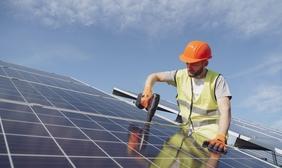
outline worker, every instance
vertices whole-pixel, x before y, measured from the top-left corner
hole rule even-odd
[[[224,77],[220,74],[207,68],[209,59],[212,59],[212,53],[208,43],[201,41],[191,41],[186,47],[184,51],[180,56],[180,60],[185,63],[186,68],[177,70],[153,73],[147,77],[141,99],[141,104],[146,108],[148,105],[153,93],[153,87],[156,82],[165,82],[176,87],[177,91],[177,102],[180,111],[179,115],[182,120],[183,124],[190,128],[189,134],[196,133],[207,138],[208,148],[216,151],[223,152],[227,152],[227,141],[228,133],[231,117],[231,103],[230,101],[232,97],[227,83]]]

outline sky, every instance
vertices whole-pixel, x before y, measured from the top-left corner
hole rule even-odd
[[[213,70],[221,73],[228,82],[232,95],[232,116],[267,127],[282,129],[282,34],[282,0],[248,0],[244,1],[238,0],[208,0],[204,1],[190,0],[94,0],[0,0],[0,59],[5,61],[59,74],[70,76],[89,84],[108,93],[115,87],[136,92],[142,92],[146,77],[151,73],[185,68],[185,66],[178,58],[189,41],[200,40],[208,42],[212,50],[213,57],[210,61],[208,67]],[[157,83],[153,91],[159,93],[163,99],[175,102],[176,89],[166,84]]]

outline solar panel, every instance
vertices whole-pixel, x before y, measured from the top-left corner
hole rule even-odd
[[[274,167],[268,163],[257,159],[234,148],[230,147],[228,153],[219,158],[201,147],[196,141],[196,137],[201,138],[200,135],[189,136],[177,125],[156,116],[150,124],[144,122],[146,118],[146,111],[135,108],[132,104],[91,87],[83,83],[68,77],[40,71],[8,63],[1,61],[0,80],[0,167],[100,167],[169,167],[173,166],[186,167],[212,167],[216,165],[220,167]]]

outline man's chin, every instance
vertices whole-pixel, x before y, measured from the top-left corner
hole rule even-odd
[[[194,78],[198,76],[197,74],[188,73],[189,77],[190,77]]]
[[[188,71],[188,76],[194,78],[198,78],[200,76],[201,72],[198,72],[192,73]]]
[[[189,77],[195,77],[197,75],[189,73],[188,72]]]

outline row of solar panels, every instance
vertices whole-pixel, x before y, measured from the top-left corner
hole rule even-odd
[[[147,112],[136,108],[129,103],[68,77],[40,71],[0,61],[0,167],[123,167],[168,167],[177,165],[184,167],[212,167],[216,165],[220,167],[274,167],[265,161],[261,161],[234,148],[230,148],[228,154],[215,159],[212,154],[198,144],[195,139],[184,134],[178,126],[156,116],[149,125],[144,122]],[[173,143],[175,140],[183,143]]]

